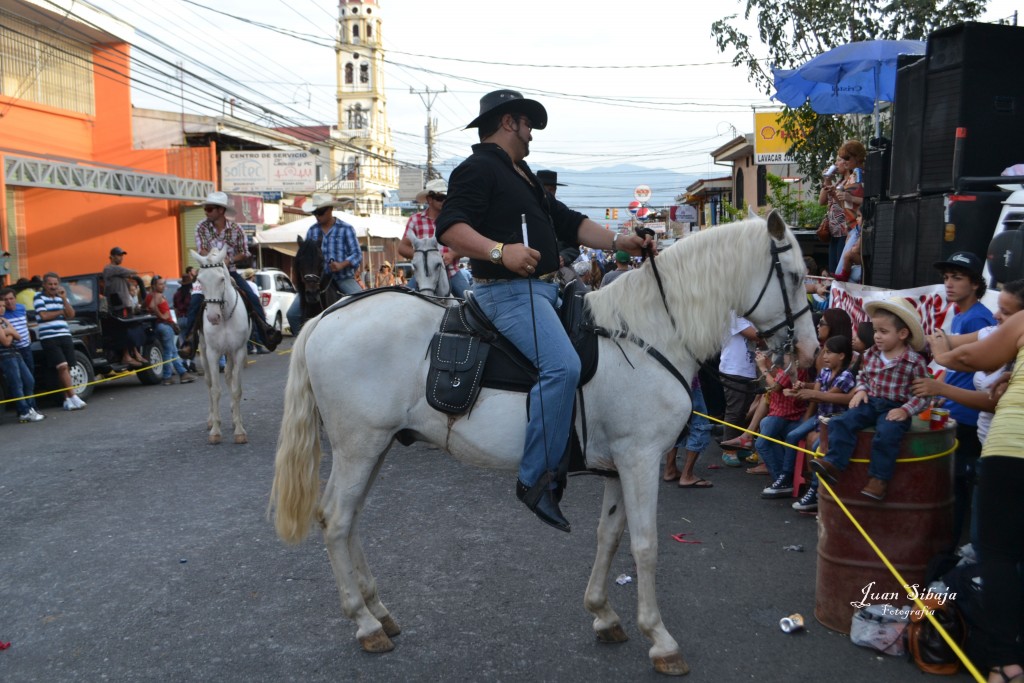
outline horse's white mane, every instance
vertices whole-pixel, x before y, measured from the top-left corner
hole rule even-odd
[[[661,297],[650,261],[618,278],[614,284],[590,293],[585,297],[596,324],[610,330],[626,330],[664,353],[669,353],[682,343],[695,359],[702,360],[712,356],[721,349],[731,310],[743,297],[752,279],[762,280],[768,273],[771,240],[765,219],[754,218],[712,228],[682,239],[658,254],[656,258],[668,305],[679,327],[678,332],[674,329]],[[786,235],[793,243],[796,255],[801,251],[788,229]]]

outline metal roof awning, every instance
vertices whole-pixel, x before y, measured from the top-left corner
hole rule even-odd
[[[106,194],[124,196],[187,201],[200,201],[216,189],[213,182],[165,175],[138,172],[122,168],[85,165],[62,161],[3,154],[5,183],[9,186],[19,186]]]

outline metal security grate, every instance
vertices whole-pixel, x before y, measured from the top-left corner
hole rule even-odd
[[[29,22],[6,11],[0,9],[0,95],[88,115],[95,114],[92,50],[90,46],[66,39],[56,32]]]

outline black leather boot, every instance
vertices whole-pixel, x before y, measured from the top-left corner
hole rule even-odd
[[[549,488],[550,476],[545,474],[533,487],[528,487],[522,482],[517,479],[516,494],[519,499],[545,523],[561,531],[570,532],[571,528],[570,522],[563,516],[555,499],[553,493]]]

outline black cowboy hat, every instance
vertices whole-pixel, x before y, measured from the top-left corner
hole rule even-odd
[[[549,170],[538,170],[535,174],[542,185],[566,186],[566,184],[557,182],[557,172]]]
[[[480,100],[480,114],[465,127],[468,128],[478,127],[482,119],[491,114],[506,113],[519,113],[528,116],[534,129],[545,129],[547,122],[547,113],[544,107],[537,101],[524,98],[522,94],[513,90],[504,89],[491,92],[483,96]]]

